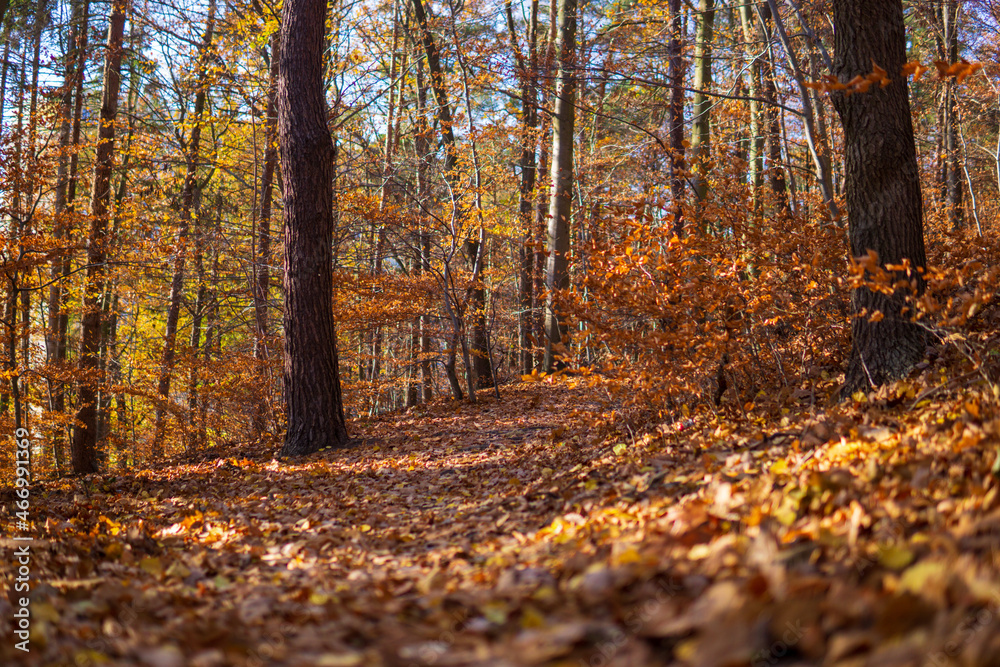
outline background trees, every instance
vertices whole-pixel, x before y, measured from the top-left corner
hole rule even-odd
[[[3,379],[0,418],[45,436],[38,460],[58,471],[130,464],[222,443],[277,439],[293,415],[282,399],[285,373],[301,373],[331,386],[340,373],[347,418],[418,405],[436,396],[474,397],[476,388],[550,368],[554,353],[595,370],[626,404],[661,414],[700,402],[735,410],[763,391],[802,391],[819,377],[843,373],[852,334],[886,327],[898,302],[856,303],[866,318],[881,312],[882,322],[853,321],[848,307],[849,257],[874,248],[883,266],[908,258],[912,266],[959,267],[992,237],[999,187],[996,71],[961,64],[995,60],[999,17],[992,2],[906,2],[895,22],[907,30],[906,52],[868,49],[861,37],[833,31],[834,7],[826,2],[583,3],[497,2],[330,4],[321,63],[314,64],[313,137],[333,136],[328,149],[296,167],[297,149],[278,160],[278,78],[280,18],[262,3],[189,0],[131,6],[121,29],[119,91],[104,100],[109,14],[86,0],[43,4],[13,3],[6,9],[0,90]],[[903,182],[909,202],[920,193],[928,257],[900,231],[876,242],[858,235],[897,222],[881,204]],[[300,302],[272,279],[287,263],[292,284],[329,267],[330,320],[314,295]],[[971,307],[934,278],[920,308],[959,327]],[[299,225],[294,173],[329,185],[330,196],[302,210],[324,229]],[[906,144],[906,121],[912,122],[916,150],[889,164],[872,162],[862,154],[893,137]],[[326,353],[288,370],[279,361],[311,327]],[[854,122],[894,93],[897,108],[882,120]],[[308,428],[342,437],[343,425],[330,406],[313,409],[337,423]],[[849,389],[864,385],[856,357],[846,376]],[[891,83],[857,82],[880,70]],[[558,316],[558,331],[546,329],[546,314]],[[914,336],[907,363],[922,353]],[[841,228],[850,218],[852,249]],[[73,458],[64,451],[75,428]],[[835,122],[834,99],[847,125]]]

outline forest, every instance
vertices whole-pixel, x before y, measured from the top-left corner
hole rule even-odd
[[[1000,2],[975,0],[0,0],[0,597],[0,665],[185,667],[495,665],[499,667],[1000,666]]]

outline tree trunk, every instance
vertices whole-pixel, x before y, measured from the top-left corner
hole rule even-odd
[[[120,72],[127,0],[113,0],[108,31],[103,82],[102,102],[93,183],[90,230],[88,240],[88,266],[84,293],[80,356],[78,365],[81,376],[79,387],[79,409],[77,413],[72,445],[72,465],[75,473],[92,473],[98,470],[96,450],[99,375],[99,349],[102,329],[100,300],[104,290],[107,231],[111,193],[111,176],[114,160],[115,125],[120,87]]]
[[[760,100],[761,67],[759,57],[754,52],[756,45],[756,32],[753,27],[756,21],[753,6],[745,3],[740,6],[740,15],[746,53],[747,57],[750,61],[749,74],[749,87],[750,140],[748,161],[750,171],[749,179],[752,189],[753,206],[755,215],[760,213],[760,193],[763,183],[763,158],[765,146],[765,138],[762,129],[762,112]]]
[[[392,182],[392,166],[398,139],[395,134],[395,125],[398,102],[402,100],[403,90],[403,80],[397,81],[400,57],[399,46],[399,30],[398,3],[393,3],[393,19],[392,42],[388,75],[389,88],[388,95],[388,103],[383,150],[381,183],[378,206],[378,217],[375,221],[375,244],[372,276],[374,284],[380,281],[383,273],[387,239],[387,226],[384,217],[385,210],[393,193]],[[380,387],[385,327],[382,323],[376,323],[373,335],[371,379],[375,388],[375,402],[376,408],[381,394]]]
[[[674,231],[679,237],[683,230],[682,202],[684,195],[684,172],[686,168],[684,138],[684,65],[682,57],[683,23],[681,12],[681,0],[669,0],[669,11],[671,22],[670,40],[668,44],[668,79],[671,90],[668,111],[668,123],[670,162],[670,186],[674,209]]]
[[[193,125],[187,143],[185,177],[181,195],[180,225],[178,229],[176,255],[174,262],[158,385],[159,401],[155,410],[153,457],[162,457],[167,411],[170,401],[170,389],[176,354],[176,339],[183,292],[187,251],[187,242],[191,227],[201,158],[200,139],[209,83],[209,66],[214,29],[215,11],[215,1],[210,0],[204,35],[198,57],[198,79],[193,114]]]
[[[415,82],[416,92],[416,133],[414,144],[417,162],[416,176],[417,184],[417,214],[420,224],[418,235],[418,253],[422,274],[430,273],[430,233],[426,228],[427,217],[425,213],[425,208],[430,198],[430,185],[428,177],[428,170],[430,155],[430,128],[427,122],[427,88],[423,82],[423,60],[417,57]],[[431,347],[431,315],[425,311],[420,317],[420,339],[422,399],[425,404],[433,399],[433,377],[430,359]]]
[[[285,305],[283,321],[285,333],[283,380],[287,429],[281,455],[297,456],[347,444],[347,433],[341,394],[333,308],[333,170],[334,148],[326,120],[323,79],[323,57],[327,2],[323,0],[285,0],[282,10],[277,104],[280,154],[284,184],[283,196],[285,219],[284,242],[285,251],[284,270]]]
[[[272,258],[271,241],[272,236],[271,225],[274,178],[277,166],[277,118],[275,104],[278,74],[278,61],[280,53],[280,32],[275,32],[270,39],[269,85],[266,109],[264,163],[260,182],[259,209],[255,264],[254,299],[255,321],[256,327],[253,352],[256,365],[255,373],[260,390],[255,399],[251,420],[253,437],[258,439],[266,428],[269,411],[269,393],[266,388],[270,386],[267,369],[267,364],[270,357],[267,342],[270,332],[270,266]]]
[[[440,53],[429,27],[427,15],[422,0],[412,0],[412,4],[419,29],[421,42],[425,52],[426,60],[431,80],[431,87],[437,104],[438,114],[438,122],[446,155],[444,169],[445,176],[452,188],[452,198],[458,197],[458,174],[456,168],[457,156],[451,108],[440,60]]]
[[[195,277],[197,282],[197,291],[192,316],[192,322],[189,345],[188,410],[187,419],[186,448],[191,451],[203,444],[198,440],[197,419],[199,412],[199,370],[202,327],[206,305],[207,289],[204,262],[204,233],[200,205],[193,218],[193,224]]]
[[[880,266],[897,265],[908,259],[911,268],[908,273],[900,272],[895,279],[907,281],[918,293],[924,287],[921,272],[926,263],[919,175],[909,103],[907,78],[900,73],[906,61],[906,39],[901,0],[840,0],[834,4],[836,58],[834,72],[842,82],[871,72],[873,62],[884,68],[892,80],[886,88],[873,87],[868,93],[833,97],[844,127],[847,199],[851,256],[857,258],[876,251]],[[902,377],[925,353],[925,336],[920,326],[901,313],[905,295],[901,289],[890,295],[860,287],[852,293],[853,345],[843,392],[846,396]],[[872,321],[871,314],[881,312],[881,321]]]
[[[534,366],[531,337],[533,247],[532,214],[536,174],[536,152],[538,117],[537,101],[538,69],[537,36],[539,4],[538,0],[532,0],[528,28],[527,59],[521,54],[510,0],[506,1],[505,6],[511,45],[517,61],[521,92],[521,152],[518,163],[519,173],[519,216],[522,227],[522,237],[518,249],[519,278],[518,287],[518,305],[519,367],[521,374],[530,374]]]
[[[699,203],[703,202],[708,193],[707,174],[707,165],[710,159],[711,111],[711,101],[705,93],[712,86],[712,63],[713,53],[712,44],[714,37],[715,0],[700,0],[698,9],[695,54],[695,66],[693,112],[694,116],[692,124],[692,162],[696,174],[694,178],[694,190]],[[698,210],[699,218],[702,212]]]
[[[82,85],[84,77],[89,11],[89,0],[76,0],[73,5],[61,103],[60,149],[54,206],[55,220],[54,236],[68,246],[72,233],[77,159],[82,111]],[[56,366],[58,374],[62,374],[67,355],[68,314],[66,310],[64,284],[72,269],[71,255],[67,246],[65,253],[53,262],[48,300],[48,325],[46,333],[46,350],[48,362]],[[60,377],[54,382],[50,380],[50,411],[61,417],[65,411],[65,384]],[[58,469],[62,466],[67,428],[61,424],[53,433],[53,448]]]
[[[549,207],[548,256],[546,271],[546,286],[548,293],[546,304],[546,339],[544,363],[546,373],[563,364],[555,358],[564,334],[556,307],[555,291],[569,289],[568,258],[570,239],[570,220],[572,213],[572,197],[574,180],[573,159],[575,115],[576,69],[576,40],[577,0],[558,0],[558,18],[559,32],[556,45],[559,61],[556,108],[553,118],[553,140],[551,178],[552,188]]]
[[[766,129],[766,139],[770,188],[776,198],[779,211],[788,210],[788,191],[782,156],[782,137],[775,79],[772,37],[770,27],[771,11],[765,2],[756,7],[760,38],[765,49],[765,53],[761,60],[761,81],[764,100],[764,113]]]
[[[946,184],[948,220],[953,230],[958,230],[964,227],[964,186],[962,178],[963,161],[959,141],[959,119],[956,107],[958,87],[955,78],[950,78],[944,83],[945,109],[945,144],[946,156],[945,161],[947,173]],[[958,43],[958,25],[959,7],[958,0],[946,0],[941,7],[943,18],[943,31],[945,50],[945,60],[950,63],[959,62]]]
[[[837,221],[840,217],[840,212],[834,199],[833,183],[829,160],[824,160],[818,145],[816,122],[813,103],[813,96],[805,84],[805,76],[779,14],[775,0],[768,0],[779,36],[786,54],[792,75],[799,89],[802,110],[802,118],[805,129],[805,138],[816,172],[817,181],[825,204],[832,219]]]

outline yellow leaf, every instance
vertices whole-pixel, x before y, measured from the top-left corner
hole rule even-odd
[[[314,664],[318,667],[355,667],[366,664],[365,654],[358,652],[351,652],[349,653],[327,654],[315,658]]]
[[[545,619],[540,612],[531,606],[528,606],[523,609],[520,621],[521,627],[524,629],[536,629],[544,627],[546,624]]]
[[[901,570],[911,564],[915,558],[915,554],[910,550],[904,546],[892,546],[881,551],[879,555],[879,563],[887,568],[895,570]]]
[[[140,561],[139,565],[142,570],[153,576],[158,577],[163,573],[163,567],[158,557],[147,557]]]
[[[642,562],[642,558],[638,551],[633,547],[630,546],[620,553],[614,558],[615,563],[620,566]]]
[[[948,568],[942,563],[925,561],[909,567],[901,576],[900,581],[900,589],[904,591],[910,591],[918,594],[927,589],[928,585],[934,581],[944,581],[948,576]]]

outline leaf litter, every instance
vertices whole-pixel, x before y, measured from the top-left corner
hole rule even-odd
[[[673,421],[636,430],[597,390],[553,379],[507,386],[500,402],[484,397],[474,406],[445,402],[352,424],[357,445],[295,461],[273,461],[264,446],[238,448],[212,460],[182,461],[132,474],[36,483],[32,496],[46,518],[34,526],[31,654],[13,650],[13,635],[0,636],[0,659],[4,665],[292,666],[533,665],[568,666],[960,665],[1000,665],[1000,501],[998,495],[1000,417],[990,387],[950,384],[928,368],[917,378],[847,402],[787,410],[795,394],[758,401],[738,420],[717,412],[692,410]],[[14,580],[10,558],[0,565],[4,578]],[[10,600],[0,598],[0,614],[12,614]]]

